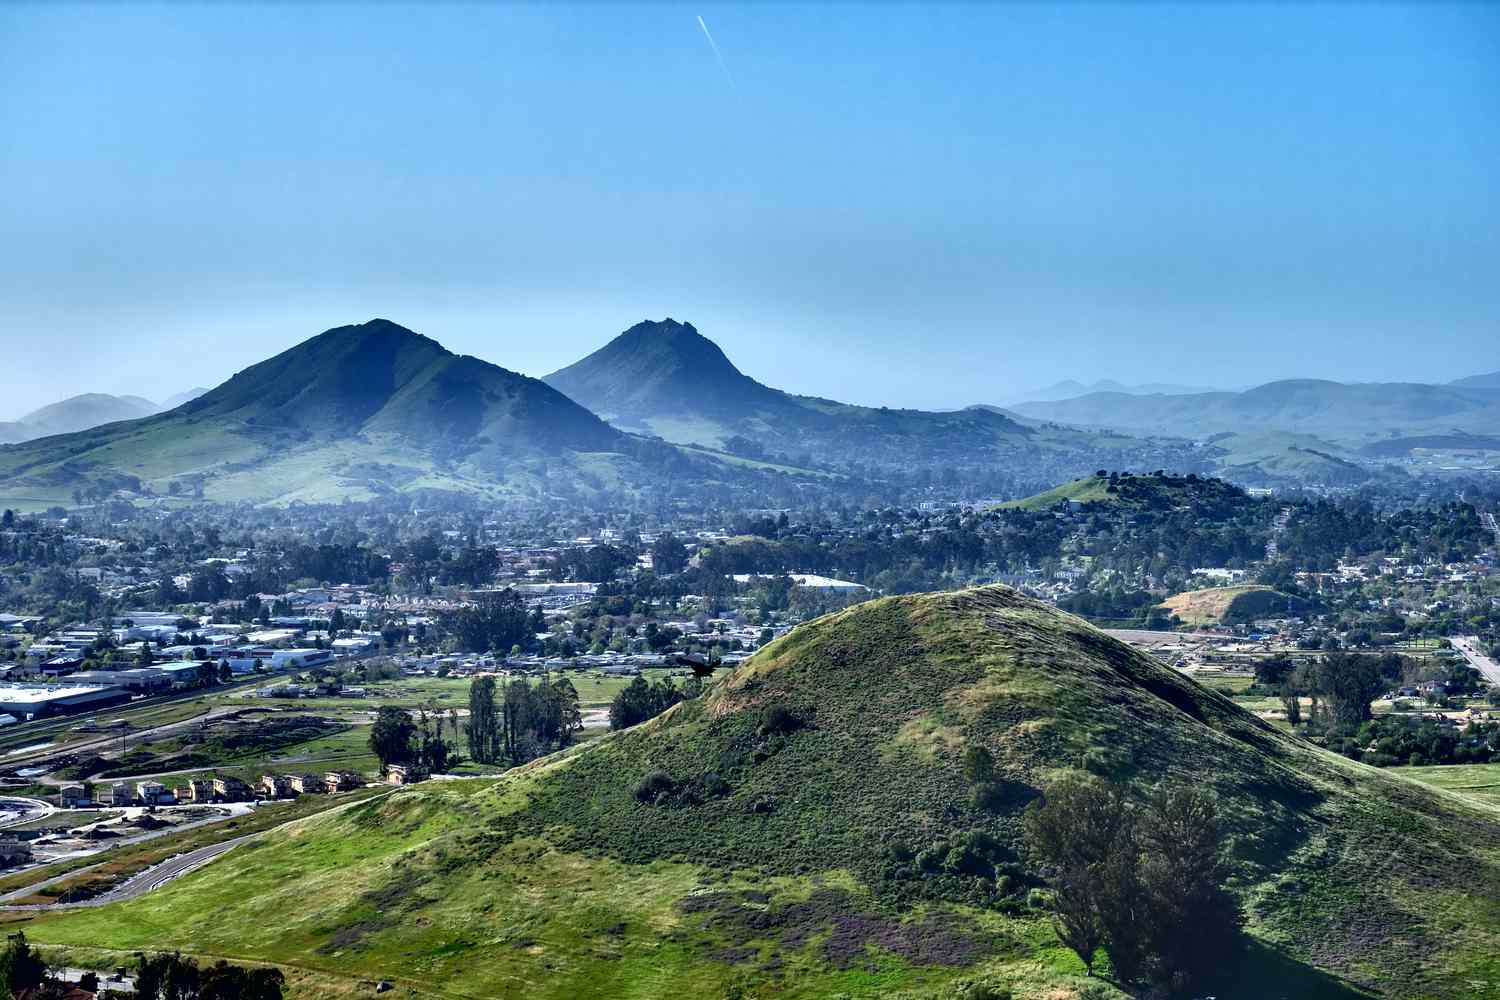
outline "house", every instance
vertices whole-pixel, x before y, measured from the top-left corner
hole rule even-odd
[[[136,796],[145,806],[151,806],[175,804],[175,797],[165,785],[156,781],[143,781],[136,784]]]
[[[261,776],[261,788],[266,798],[286,798],[293,797],[297,794],[292,785],[292,779],[285,775],[268,775]]]
[[[93,804],[83,784],[69,784],[61,787],[59,799],[60,806],[65,809],[85,807]]]
[[[118,782],[111,785],[109,799],[110,804],[116,806],[128,806],[134,804],[134,796],[129,786],[124,783]]]
[[[211,802],[214,797],[214,782],[208,779],[191,779],[184,788],[185,794],[179,796],[185,800],[197,803],[204,803]]]
[[[214,777],[213,782],[213,793],[215,798],[221,801],[242,801],[251,797],[251,789],[246,783],[237,778],[231,777]]]
[[[321,793],[326,789],[324,781],[320,776],[309,774],[291,776],[289,780],[292,790],[299,794]]]
[[[352,790],[364,786],[364,779],[359,775],[352,772],[330,771],[325,774],[323,782],[328,792],[335,793]]]
[[[425,780],[429,775],[425,769],[417,765],[389,764],[386,768],[386,780],[393,785],[406,785],[416,783]]]

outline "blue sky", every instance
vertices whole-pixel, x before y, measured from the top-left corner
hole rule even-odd
[[[842,5],[292,6],[0,5],[0,418],[81,390],[163,396],[228,374],[331,326],[384,315],[463,351],[536,376],[571,362],[643,317],[691,320],[748,373],[776,386],[864,403],[937,407],[996,401],[1065,377],[1244,385],[1283,376],[1439,380],[1500,368],[1500,6]],[[734,82],[722,71],[697,22],[711,28]]]

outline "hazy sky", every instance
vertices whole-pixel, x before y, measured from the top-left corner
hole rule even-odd
[[[980,5],[824,6],[181,6],[0,5],[0,418],[82,390],[161,396],[223,377],[329,327],[382,315],[506,367],[538,376],[573,361],[643,317],[691,320],[749,374],[780,387],[864,403],[941,407],[996,400],[1065,377],[1241,385],[1289,375],[1434,381],[1500,368],[1500,5]],[[701,14],[723,54],[721,66],[697,21]]]

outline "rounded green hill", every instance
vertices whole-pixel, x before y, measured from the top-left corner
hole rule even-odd
[[[169,948],[282,963],[302,995],[341,995],[360,981],[388,980],[416,995],[563,997],[757,996],[952,997],[964,982],[1010,986],[1018,996],[1068,996],[1085,982],[1080,964],[1058,945],[1031,892],[1040,884],[1019,832],[1019,814],[1054,778],[1077,768],[1137,783],[1190,782],[1222,796],[1250,937],[1241,962],[1225,971],[1221,995],[1256,996],[1270,974],[1287,995],[1354,996],[1350,982],[1387,995],[1475,996],[1468,982],[1489,977],[1500,921],[1491,903],[1464,902],[1499,875],[1494,854],[1469,845],[1500,840],[1500,816],[1311,747],[1076,619],[1003,587],[875,600],[797,628],[696,698],[645,724],[517,769],[501,779],[419,785],[263,836],[204,868],[134,902],[29,920],[26,934],[37,942],[109,949]],[[965,776],[961,758],[974,745],[988,749],[999,772],[981,797]],[[1404,945],[1391,948],[1384,931],[1395,913]]]

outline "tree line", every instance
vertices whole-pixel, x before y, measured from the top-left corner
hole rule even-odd
[[[575,733],[583,726],[577,691],[569,678],[545,675],[535,684],[524,678],[515,678],[499,683],[492,676],[478,676],[471,681],[469,694],[468,747],[471,758],[478,763],[495,764],[503,761],[518,764],[570,744]]]

